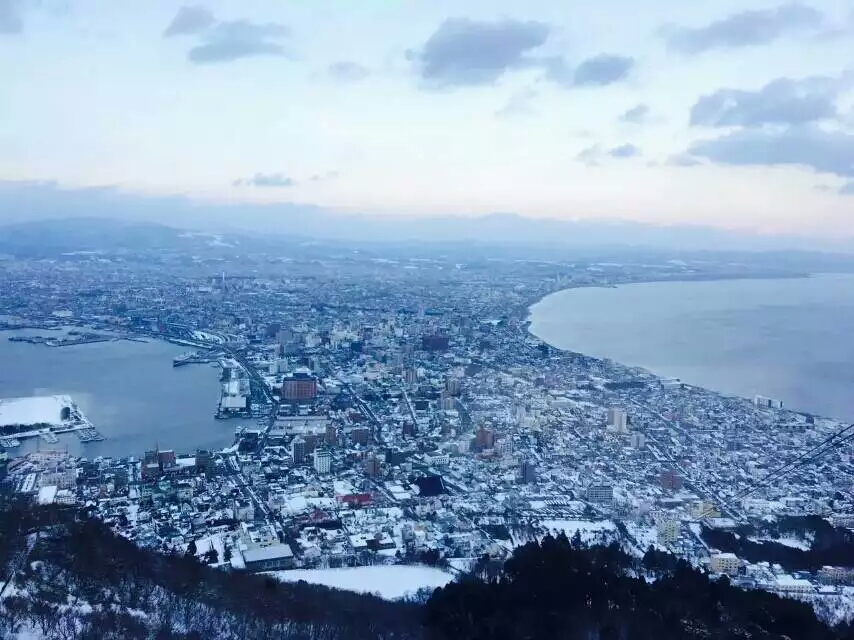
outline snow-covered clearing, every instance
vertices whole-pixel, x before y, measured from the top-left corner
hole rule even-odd
[[[0,426],[27,426],[39,424],[45,424],[58,425],[62,424],[61,413],[63,408],[73,406],[71,398],[67,396],[58,395],[56,396],[26,397],[22,398],[0,399]]]
[[[805,551],[809,551],[811,549],[811,545],[809,542],[795,538],[763,538],[749,537],[748,540],[755,543],[770,542],[777,543],[792,548]]]
[[[377,565],[351,568],[277,571],[270,573],[282,582],[290,582],[303,581],[335,588],[363,593],[374,593],[385,599],[392,600],[401,598],[408,594],[412,594],[424,587],[432,589],[446,585],[455,577],[450,573],[432,567],[413,565]]]

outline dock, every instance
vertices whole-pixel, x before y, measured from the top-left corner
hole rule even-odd
[[[102,441],[104,438],[97,430],[91,427],[86,428],[82,428],[76,431],[75,432],[81,442],[85,443],[90,442]]]
[[[29,438],[37,438],[50,445],[56,445],[60,443],[60,436],[64,434],[75,433],[82,443],[101,441],[105,440],[103,436],[99,433],[78,407],[71,399],[63,396],[42,397],[13,399],[6,405],[7,410],[12,406],[11,413],[7,411],[6,419],[10,421],[4,425],[0,435],[0,449],[13,449],[20,446],[22,440]],[[38,400],[61,401],[65,403],[62,407],[62,420],[55,423],[48,422],[47,416],[39,422],[33,422],[29,427],[14,421],[20,419],[15,413],[15,402],[26,403],[31,412],[33,402]],[[58,404],[55,412],[60,413]],[[49,408],[53,411],[53,403]]]
[[[218,361],[220,354],[213,354],[200,351],[188,352],[178,356],[173,359],[173,367],[178,367],[190,364],[200,364],[215,363]]]

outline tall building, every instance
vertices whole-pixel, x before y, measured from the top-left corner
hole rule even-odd
[[[618,433],[625,433],[628,429],[628,417],[626,411],[620,408],[608,408],[607,423],[609,427],[613,427]]]
[[[304,462],[306,457],[306,444],[304,439],[300,437],[295,437],[291,444],[291,453],[294,464],[300,464]]]
[[[507,456],[512,455],[513,449],[513,443],[511,438],[508,436],[504,437],[496,443],[495,447],[499,455],[503,456]]]
[[[365,464],[365,473],[370,477],[375,477],[380,475],[381,469],[381,463],[379,459],[375,456],[371,455],[366,459]]]
[[[682,488],[683,484],[682,478],[675,472],[671,470],[665,470],[660,475],[660,483],[662,488],[669,491],[678,490]]]
[[[317,395],[317,379],[309,373],[303,372],[297,372],[284,378],[281,395],[283,401],[288,402],[304,402],[314,399]]]
[[[314,453],[314,469],[319,474],[327,474],[331,472],[332,456],[328,450],[317,449]]]
[[[660,544],[671,544],[678,541],[681,527],[680,521],[672,518],[665,518],[660,519],[656,524],[657,532],[657,539]]]
[[[364,427],[359,427],[353,429],[350,434],[352,439],[355,444],[367,445],[370,440],[371,434],[371,429]]]
[[[448,394],[452,396],[456,396],[460,395],[462,386],[459,378],[452,376],[447,376],[445,383],[445,389]]]
[[[480,427],[476,433],[476,448],[479,450],[492,449],[495,445],[495,432],[491,429]]]
[[[636,433],[631,434],[630,441],[631,446],[636,449],[643,449],[646,443],[646,439],[644,434],[635,432]]]
[[[331,446],[337,444],[337,428],[333,425],[327,425],[325,432],[325,436],[324,440],[326,444]]]
[[[765,397],[757,394],[754,398],[754,405],[758,407],[765,408],[778,409],[778,410],[783,408],[783,402],[780,400]]]
[[[531,484],[536,482],[536,469],[534,464],[529,461],[523,461],[520,466],[520,482],[523,484]]]

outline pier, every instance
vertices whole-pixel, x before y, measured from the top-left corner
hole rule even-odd
[[[104,440],[103,436],[99,433],[74,402],[68,396],[46,396],[9,399],[0,401],[0,406],[6,411],[2,417],[5,421],[0,424],[0,449],[14,449],[21,446],[23,440],[30,438],[37,438],[50,445],[60,444],[59,435],[73,433],[84,443]]]
[[[68,433],[75,433],[78,437],[82,443],[100,441],[105,439],[92,425],[88,423],[76,423],[72,425],[67,425],[55,426],[47,429],[41,428],[18,432],[4,435],[0,439],[0,446],[4,449],[12,449],[21,446],[21,440],[31,438],[40,437],[48,444],[55,444],[59,443],[59,439],[57,435]]]
[[[190,364],[200,364],[217,363],[222,354],[220,353],[214,354],[199,351],[195,352],[189,352],[178,356],[173,359],[173,367],[178,367]]]

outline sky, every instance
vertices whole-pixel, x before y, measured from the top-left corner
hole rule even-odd
[[[559,2],[552,0],[221,0],[188,4],[164,0],[0,0],[0,219],[4,192],[41,190],[60,215],[65,197],[80,190],[110,187],[153,207],[165,197],[183,196],[199,203],[291,203],[335,211],[404,216],[465,215],[512,212],[531,217],[698,225],[854,239],[854,0],[686,2],[682,0]]]

